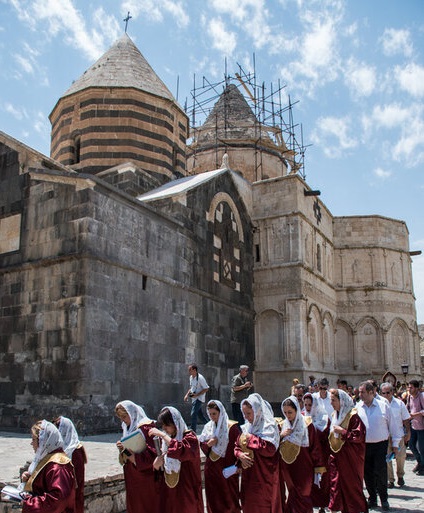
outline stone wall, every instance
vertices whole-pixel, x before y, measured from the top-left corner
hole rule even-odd
[[[243,241],[231,263],[235,274],[224,283],[219,279],[214,242],[216,223],[206,217],[214,196],[229,183],[218,181],[213,189],[204,188],[190,195],[185,206],[172,201],[153,207],[139,202],[96,178],[43,171],[30,171],[23,182],[10,180],[6,185],[11,189],[11,197],[23,197],[17,208],[23,217],[18,251],[0,255],[1,331],[0,357],[1,423],[5,428],[26,429],[37,419],[62,414],[72,418],[82,434],[113,429],[117,424],[112,410],[117,401],[127,398],[143,404],[150,416],[155,416],[163,405],[172,404],[189,413],[183,400],[188,384],[187,364],[196,361],[211,387],[209,395],[228,403],[230,380],[241,361],[251,363],[253,359],[253,311],[251,297],[251,235],[241,200],[235,195],[234,212],[242,216]],[[5,196],[4,208],[11,208]]]
[[[119,474],[111,476],[101,477],[86,482],[84,491],[85,499],[84,511],[88,513],[125,513],[126,509],[125,494],[125,484],[123,474]],[[21,510],[20,506],[8,502],[0,501],[0,513],[13,513]]]

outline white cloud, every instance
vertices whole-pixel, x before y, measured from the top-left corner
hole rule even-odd
[[[413,283],[416,300],[416,306],[418,323],[424,323],[424,255],[413,257],[412,264]],[[415,244],[411,249],[419,249],[424,250],[423,241],[419,244]]]
[[[28,119],[28,115],[25,109],[20,107],[17,107],[13,106],[10,102],[6,102],[3,108],[5,110],[4,111],[10,114],[16,119],[20,121],[24,119]]]
[[[393,76],[398,82],[402,90],[406,91],[412,96],[416,97],[420,97],[424,96],[424,67],[414,63],[410,63],[404,67],[396,66],[394,72]]]
[[[340,118],[332,117],[323,117],[318,119],[314,130],[311,137],[313,143],[321,147],[326,156],[330,158],[339,158],[344,155],[349,150],[357,146],[358,141],[349,135],[351,122],[349,117]]]
[[[35,131],[43,135],[49,132],[50,128],[50,124],[48,123],[48,119],[46,115],[45,114],[41,112],[37,112],[36,117],[33,124],[34,128]]]
[[[407,57],[411,56],[413,51],[413,46],[411,40],[410,31],[401,29],[386,28],[380,40],[382,44],[384,54],[388,56],[392,56],[397,54],[401,54]]]
[[[325,87],[328,83],[336,80],[340,72],[339,37],[341,36],[344,4],[338,1],[324,3],[312,1],[299,6],[298,16],[303,30],[293,35],[294,45],[293,57],[282,66],[281,73],[291,89],[299,90],[302,94],[312,97],[316,89]]]
[[[34,73],[34,69],[33,64],[30,59],[27,58],[22,55],[18,54],[14,54],[14,57],[15,61],[18,65],[25,73],[32,74]]]
[[[371,115],[373,123],[379,126],[387,128],[393,128],[401,126],[412,117],[414,113],[410,108],[406,108],[396,103],[388,104],[382,106],[378,105],[374,107]]]
[[[374,175],[381,179],[385,179],[389,178],[392,174],[390,171],[387,171],[379,167],[373,170]]]
[[[172,0],[126,0],[122,2],[122,12],[130,12],[130,16],[137,19],[141,14],[151,21],[158,23],[164,22],[164,14],[169,14],[179,27],[183,28],[187,27],[190,21],[190,17],[184,8],[183,3],[184,2]]]
[[[370,114],[362,116],[362,125],[364,132],[363,137],[369,141],[378,141],[379,148],[383,150],[385,158],[390,158],[395,162],[401,164],[401,168],[410,168],[415,167],[424,163],[424,107],[420,104],[414,103],[404,106],[397,103],[390,103],[385,105],[376,105],[372,110]]]
[[[120,26],[114,16],[107,14],[102,7],[94,11],[92,22],[92,28],[88,29],[84,17],[75,7],[71,0],[63,0],[59,2],[55,0],[11,0],[20,20],[24,21],[31,29],[42,35],[40,42],[44,39],[49,38],[62,37],[65,43],[81,51],[91,61],[97,59],[104,51],[106,44],[116,39],[121,30]],[[44,29],[39,22],[44,22],[48,26]]]
[[[232,21],[238,29],[243,31],[245,35],[252,39],[255,48],[261,48],[273,41],[272,31],[268,21],[269,13],[266,8],[266,0],[209,0],[209,6],[221,15],[227,15],[228,19]]]
[[[227,31],[224,22],[219,18],[213,18],[208,22],[207,32],[211,38],[213,47],[226,55],[232,55],[236,47],[237,42],[236,35],[234,32]]]
[[[377,81],[376,72],[375,68],[364,63],[360,63],[351,58],[347,64],[345,72],[345,83],[355,97],[364,97],[369,96],[374,92]]]
[[[398,161],[409,167],[414,167],[424,163],[424,122],[422,117],[417,116],[409,120],[402,128],[402,133],[400,138],[393,148],[393,158]]]

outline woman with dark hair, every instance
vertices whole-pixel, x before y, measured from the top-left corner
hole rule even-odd
[[[246,423],[241,426],[242,432],[237,441],[234,452],[239,461],[242,468],[241,489],[240,496],[243,513],[271,513],[282,510],[278,469],[278,454],[279,434],[278,427],[270,407],[258,393],[252,393],[240,403]]]
[[[288,489],[287,512],[292,513],[312,513],[313,507],[311,496],[312,486],[314,482],[318,484],[322,475],[326,470],[322,460],[322,453],[313,423],[305,420],[298,402],[295,396],[290,396],[282,402],[281,408],[285,418],[282,425],[281,432],[280,454],[282,459],[281,470]]]
[[[203,452],[207,457],[204,471],[207,508],[208,513],[240,513],[239,492],[239,474],[235,473],[226,479],[223,474],[223,470],[234,465],[237,460],[234,454],[234,447],[240,432],[239,424],[235,421],[230,421],[222,403],[217,400],[210,400],[207,405],[207,413],[210,420],[204,427],[202,433],[199,437],[200,445]]]
[[[120,440],[116,444],[119,450],[119,461],[123,465],[126,493],[126,511],[129,513],[159,513],[159,488],[155,478],[155,473],[152,465],[156,456],[153,439],[149,434],[149,430],[155,425],[154,421],[148,418],[142,407],[128,400],[123,400],[115,406],[115,414],[122,421],[122,425],[123,438],[140,430],[146,442],[146,447],[144,451],[140,453],[136,453],[129,449],[126,449]]]
[[[188,429],[179,411],[175,407],[167,406],[162,409],[158,417],[158,423],[164,429],[150,428],[149,436],[161,438],[161,455],[155,458],[153,465],[156,470],[161,470],[160,481],[160,511],[168,513],[204,513],[201,482],[200,457],[199,443],[196,435],[193,431]]]
[[[64,441],[64,451],[71,460],[74,467],[76,480],[75,513],[84,513],[84,494],[85,472],[85,464],[87,463],[87,459],[84,447],[79,440],[78,434],[72,421],[66,417],[60,416],[53,421],[53,423],[58,429]]]
[[[340,511],[344,513],[359,513],[368,511],[368,505],[363,491],[366,427],[359,415],[349,394],[340,389],[330,389],[331,403],[334,409],[331,422],[329,440],[331,451],[329,460],[330,490],[330,499],[329,508],[333,511]]]
[[[31,444],[35,453],[35,457],[28,470],[22,474],[22,479],[25,483],[24,491],[29,493],[22,503],[22,513],[73,513],[75,502],[75,480],[74,469],[70,459],[63,450],[63,439],[57,428],[51,423],[42,419],[31,427],[32,439]]]

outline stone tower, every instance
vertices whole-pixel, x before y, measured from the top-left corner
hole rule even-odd
[[[49,117],[52,125],[51,148],[51,158],[78,171],[94,174],[130,161],[157,178],[161,182],[185,175],[185,143],[188,131],[188,118],[165,85],[156,74],[126,33],[114,45],[72,85],[58,101]]]
[[[193,130],[193,141],[187,151],[187,171],[191,174],[196,174],[219,167],[224,153],[228,154],[232,169],[236,171],[251,182],[264,179],[285,176],[287,172],[287,160],[291,156],[277,128],[260,123],[236,85],[229,83],[210,113],[203,125]]]

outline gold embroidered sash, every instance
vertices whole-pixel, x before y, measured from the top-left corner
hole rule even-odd
[[[179,481],[180,472],[176,472],[166,473],[167,472],[164,473],[165,477],[165,481],[168,487],[171,488],[175,488],[177,485]]]
[[[343,446],[345,442],[341,437],[342,436],[334,437],[335,434],[332,430],[328,438],[331,450],[335,453],[339,452]],[[346,430],[349,424],[350,420],[353,415],[357,413],[357,409],[352,407],[352,410],[348,413],[343,421],[339,426]]]
[[[65,455],[67,454],[60,452],[56,452],[58,453],[47,454],[37,465],[35,469],[28,480],[25,484],[24,490],[32,493],[32,488],[33,482],[42,469],[50,462],[57,463],[63,465],[70,463],[72,464],[70,459]]]
[[[239,444],[242,451],[249,456],[252,460],[254,459],[254,455],[253,450],[247,447],[248,441],[248,437],[246,433],[242,433],[239,438]]]
[[[279,447],[279,451],[282,458],[284,462],[288,464],[292,464],[296,459],[300,452],[300,446],[286,440],[281,442]]]

